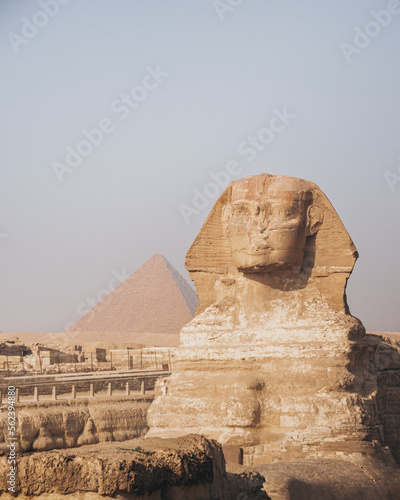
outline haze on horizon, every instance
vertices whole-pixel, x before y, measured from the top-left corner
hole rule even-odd
[[[3,70],[0,82],[3,109],[1,127],[3,165],[0,176],[0,331],[58,332],[79,319],[79,306],[99,294],[115,275],[129,275],[154,254],[161,253],[189,281],[184,265],[184,256],[220,192],[209,185],[263,172],[305,178],[317,184],[332,202],[361,255],[348,284],[347,294],[351,313],[361,319],[368,330],[400,331],[399,310],[400,182],[389,184],[384,174],[400,175],[399,98],[400,4],[397,0],[354,2],[340,0],[334,2],[273,0],[266,2],[229,0],[196,2],[151,0],[147,2],[120,0],[70,0],[19,0],[0,4],[0,52]],[[90,136],[90,144],[81,146],[81,160],[76,154],[79,144]],[[399,13],[378,14],[390,7],[394,11]]]

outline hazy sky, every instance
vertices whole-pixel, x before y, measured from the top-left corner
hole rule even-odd
[[[0,4],[0,75],[2,164],[0,182],[0,331],[61,331],[117,283],[155,253],[161,253],[187,278],[183,258],[219,193],[209,184],[219,171],[231,180],[263,172],[304,178],[315,182],[331,200],[361,254],[347,288],[350,310],[372,330],[399,331],[400,262],[399,251],[400,167],[400,1],[295,0],[195,0],[2,0]],[[257,137],[260,131],[264,144]]]

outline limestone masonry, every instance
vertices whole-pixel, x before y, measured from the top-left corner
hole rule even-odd
[[[269,463],[319,457],[327,459],[340,456],[352,458],[374,455],[400,461],[400,352],[380,336],[367,335],[361,322],[350,314],[346,299],[346,284],[358,256],[356,248],[339,217],[325,195],[315,184],[301,179],[263,174],[234,181],[218,199],[187,254],[186,266],[196,286],[199,302],[195,317],[181,331],[181,344],[175,356],[173,373],[149,410],[149,436],[174,437],[192,433],[202,434],[223,444],[244,447],[244,464]]]

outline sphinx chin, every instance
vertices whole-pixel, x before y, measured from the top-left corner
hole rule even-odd
[[[255,273],[269,273],[281,270],[291,270],[294,272],[298,272],[302,264],[304,252],[295,252],[270,249],[267,251],[263,250],[261,251],[241,252],[233,253],[233,260],[237,268],[240,272]]]

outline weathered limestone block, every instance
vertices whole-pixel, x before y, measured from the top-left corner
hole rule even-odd
[[[199,300],[196,316],[181,332],[181,345],[175,356],[173,373],[149,410],[149,436],[176,437],[190,432],[203,434],[227,445],[247,447],[247,463],[268,463],[278,460],[290,460],[326,454],[327,444],[336,452],[350,454],[365,453],[376,448],[373,442],[399,447],[393,435],[400,425],[400,415],[390,423],[381,418],[379,411],[383,406],[378,377],[379,371],[400,369],[399,352],[380,338],[366,335],[362,323],[350,315],[346,299],[346,284],[358,256],[356,249],[343,224],[327,198],[315,184],[299,179],[263,174],[233,182],[217,201],[187,254],[186,265],[196,286]]]

